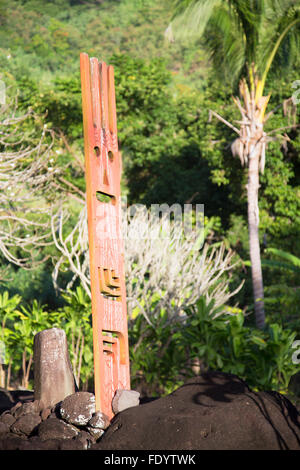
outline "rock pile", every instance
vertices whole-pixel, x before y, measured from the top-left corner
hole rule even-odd
[[[45,407],[38,399],[15,404],[0,415],[0,450],[86,449],[107,451],[128,450],[257,450],[300,450],[300,414],[296,407],[284,396],[276,392],[253,392],[247,384],[237,376],[216,371],[210,371],[188,380],[183,385],[167,396],[155,399],[141,400],[141,406],[135,406],[138,402],[138,393],[133,391],[116,391],[112,406],[116,414],[110,423],[103,414],[95,412],[95,396],[87,392],[79,392],[69,395],[53,408]],[[1,411],[1,393],[8,399],[8,395],[0,390],[0,413]]]
[[[36,400],[24,403],[18,402],[10,409],[3,412],[0,416],[0,450],[35,450],[76,449],[80,450],[87,449],[93,444],[99,441],[101,437],[110,424],[108,417],[102,413],[95,411],[95,397],[92,393],[86,392],[77,392],[68,396],[61,402],[52,407],[45,408],[41,400]]]

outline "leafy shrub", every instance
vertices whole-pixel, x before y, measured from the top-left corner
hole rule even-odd
[[[213,301],[206,305],[204,299],[200,298],[196,305],[187,310],[188,319],[182,333],[182,339],[179,335],[180,341],[188,347],[191,359],[197,357],[201,359],[206,367],[236,374],[247,381],[250,386],[262,390],[274,390],[286,392],[291,376],[300,370],[299,365],[293,364],[292,359],[293,350],[292,345],[297,334],[289,329],[284,329],[277,323],[268,324],[264,331],[250,327],[246,327],[244,323],[245,317],[241,311],[235,315],[219,317],[213,320],[214,305]]]
[[[70,356],[76,381],[79,387],[80,379],[83,387],[88,387],[88,380],[93,374],[93,365],[91,312],[90,301],[82,288],[78,286],[75,292],[70,292],[64,295],[67,305],[52,312],[47,311],[34,299],[32,305],[28,306],[20,305],[22,298],[17,295],[10,298],[7,291],[0,295],[0,320],[1,324],[0,339],[3,343],[5,348],[4,366],[0,363],[0,386],[9,388],[12,372],[17,382],[21,372],[21,387],[26,388],[31,388],[32,382],[30,374],[33,358],[33,349],[34,337],[36,333],[45,329],[56,327],[63,329],[66,333],[68,342]]]
[[[296,333],[275,323],[268,325],[264,331],[244,326],[245,317],[240,309],[227,307],[227,315],[219,315],[224,309],[223,305],[216,306],[215,300],[207,301],[203,295],[194,305],[186,308],[183,316],[175,322],[171,322],[166,310],[162,309],[159,314],[152,318],[152,324],[148,323],[142,313],[129,321],[129,335],[132,387],[138,389],[145,395],[163,395],[171,392],[188,378],[205,370],[212,369],[236,374],[248,382],[250,387],[259,390],[274,390],[286,393],[290,378],[300,370],[300,366],[292,363],[293,343],[296,337]],[[33,355],[33,340],[36,333],[46,328],[59,327],[66,331],[73,370],[80,389],[87,389],[93,376],[93,349],[90,299],[79,286],[74,293],[65,294],[66,306],[55,312],[46,312],[35,299],[31,307],[20,306],[21,297],[17,295],[9,298],[7,291],[0,296],[0,312],[1,330],[0,340],[5,344],[5,364],[0,364],[1,386],[9,387],[12,373],[17,378],[21,375],[21,386],[29,389],[32,385],[30,374]]]
[[[5,359],[4,363],[8,365],[6,369],[0,364],[2,368],[2,386],[9,387],[12,371],[17,377],[21,371],[21,385],[24,389],[30,387],[29,376],[33,359],[33,343],[34,335],[39,331],[59,325],[59,319],[54,312],[49,313],[34,299],[32,305],[26,307],[20,303],[22,299],[18,294],[10,298],[6,290],[0,297],[0,319],[1,323],[0,340],[3,341],[5,348]]]
[[[300,370],[300,366],[292,363],[293,345],[296,336],[295,332],[283,328],[277,323],[270,324],[263,330],[245,326],[244,322],[245,318],[241,310],[236,309],[237,313],[229,315],[218,315],[223,307],[216,307],[213,299],[208,304],[204,297],[200,297],[196,304],[186,309],[186,317],[175,325],[168,324],[165,313],[161,315],[154,325],[148,325],[139,317],[130,331],[133,384],[140,387],[143,393],[157,395],[170,392],[181,384],[187,378],[206,370],[216,370],[235,374],[246,381],[250,387],[256,390],[274,390],[286,394],[291,376],[295,374]]]
[[[287,325],[300,333],[300,324],[298,312],[298,307],[300,300],[300,290],[299,286],[300,274],[300,258],[286,251],[273,248],[266,248],[265,253],[273,255],[271,259],[262,259],[262,266],[268,269],[273,276],[273,281],[271,285],[266,287],[266,297],[265,301],[269,308],[271,317],[278,320],[282,325]],[[283,278],[284,274],[288,274],[288,278]]]
[[[69,292],[63,295],[68,304],[60,310],[62,317],[61,326],[65,331],[67,336],[70,356],[74,374],[78,387],[82,384],[84,389],[88,388],[89,379],[93,376],[93,335],[92,330],[91,303],[89,298],[83,289],[79,285],[74,292]]]

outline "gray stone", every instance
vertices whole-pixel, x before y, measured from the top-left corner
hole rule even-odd
[[[124,390],[121,389],[117,390],[112,401],[112,408],[114,413],[116,414],[128,408],[134,407],[139,405],[139,401],[140,393],[136,391],[132,390]]]
[[[41,416],[42,421],[46,420],[50,415],[51,413],[51,409],[49,408],[45,408],[43,411],[42,409]]]
[[[20,443],[19,447],[18,445],[18,450],[34,450],[34,445],[27,439]]]
[[[84,445],[80,440],[74,439],[67,439],[69,440],[61,441],[59,449],[62,450],[86,450],[85,446]]]
[[[60,413],[62,418],[69,423],[81,426],[85,426],[89,421],[92,417],[95,412],[95,398],[94,394],[87,392],[77,392],[65,398],[61,404],[60,409]]]
[[[88,432],[83,430],[76,436],[75,440],[80,442],[83,447],[83,449],[87,449],[90,448],[91,444],[95,443],[96,441],[96,439]]]
[[[0,450],[21,450],[22,446],[23,443],[24,445],[24,437],[17,436],[11,433],[6,434],[8,435],[2,435],[6,437],[5,438],[0,440]]]
[[[60,448],[60,442],[62,442],[58,439],[49,439],[44,441],[37,436],[34,436],[30,438],[29,437],[28,441],[30,445],[30,449],[35,450],[59,450]]]
[[[42,400],[45,408],[52,406],[75,392],[75,381],[69,357],[67,343],[66,335],[63,330],[56,328],[52,328],[37,333],[34,338],[34,400]]]
[[[9,432],[9,425],[2,422],[0,422],[0,434],[7,433]]]
[[[45,441],[51,439],[71,439],[79,434],[79,430],[75,427],[63,421],[56,418],[48,419],[44,421],[39,425],[38,430],[38,435],[41,440]]]
[[[108,417],[103,413],[99,411],[96,411],[93,415],[91,419],[89,420],[88,425],[93,428],[102,429],[104,430],[107,429],[110,424],[110,421]]]
[[[20,402],[18,402],[10,409],[10,413],[14,416],[15,416],[15,414],[18,409],[18,408],[22,406],[22,402],[18,401]]]
[[[106,432],[102,429],[96,428],[89,426],[87,426],[87,429],[88,431],[94,439],[96,441]]]
[[[3,413],[0,417],[0,423],[4,423],[4,424],[9,426],[10,427],[16,420],[16,418],[12,415],[9,413]]]
[[[40,402],[38,401],[31,401],[33,402],[29,402],[25,403],[18,407],[14,413],[14,415],[17,419],[18,418],[25,415],[34,413],[35,414],[40,412]]]
[[[38,413],[34,414],[33,413],[31,414],[27,414],[20,417],[12,424],[11,428],[11,432],[16,433],[14,434],[29,436],[37,427],[40,423],[41,419]]]

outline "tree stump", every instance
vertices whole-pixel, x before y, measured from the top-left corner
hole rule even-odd
[[[63,330],[56,328],[52,328],[37,333],[34,338],[34,400],[40,400],[43,404],[43,408],[52,407],[69,395],[73,394],[77,389],[69,357],[66,334]]]

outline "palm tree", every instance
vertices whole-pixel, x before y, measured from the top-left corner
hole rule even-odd
[[[265,322],[263,283],[259,239],[259,212],[258,205],[259,171],[263,174],[268,137],[263,127],[274,111],[265,114],[271,94],[263,95],[269,70],[276,60],[284,58],[285,62],[293,60],[296,56],[299,37],[300,9],[298,0],[174,0],[175,7],[173,19],[166,32],[168,39],[191,37],[204,38],[211,52],[215,68],[230,77],[231,85],[238,80],[240,97],[233,98],[241,114],[238,128],[227,121],[213,111],[210,112],[239,134],[231,146],[232,154],[239,157],[242,165],[248,168],[247,200],[248,204],[248,223],[251,267],[256,326],[263,329]]]

